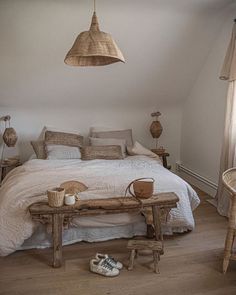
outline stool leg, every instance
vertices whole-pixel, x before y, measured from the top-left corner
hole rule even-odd
[[[223,273],[225,274],[227,270],[228,267],[231,254],[234,241],[234,230],[229,228],[227,234],[225,242],[224,258],[223,263]]]
[[[132,270],[133,269],[135,254],[136,256],[136,250],[134,249],[132,249],[130,256],[129,267],[128,265],[128,270]]]
[[[158,274],[160,273],[158,265],[158,262],[160,259],[158,251],[153,251],[154,265],[154,272]]]

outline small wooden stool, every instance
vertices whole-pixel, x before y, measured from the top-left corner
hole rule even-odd
[[[159,273],[158,263],[160,259],[160,254],[163,253],[163,244],[161,241],[139,240],[129,240],[128,243],[127,248],[130,249],[131,249],[130,259],[129,263],[128,270],[132,270],[133,269],[134,261],[135,256],[138,254],[138,250],[152,250],[153,254],[154,262],[154,271],[155,273]]]

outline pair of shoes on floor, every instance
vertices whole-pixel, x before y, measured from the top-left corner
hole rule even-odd
[[[95,259],[91,259],[90,262],[90,271],[107,277],[111,277],[118,276],[120,272],[120,271],[123,267],[122,263],[121,263],[110,256],[106,255],[108,254],[103,254],[97,253],[95,257]]]

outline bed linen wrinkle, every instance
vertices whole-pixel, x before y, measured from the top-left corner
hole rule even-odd
[[[36,224],[32,221],[27,209],[29,205],[35,202],[45,200],[46,196],[44,194],[46,190],[59,185],[63,182],[69,180],[77,180],[82,182],[90,188],[86,191],[79,194],[81,199],[90,199],[107,198],[124,195],[125,190],[127,186],[133,179],[143,177],[155,177],[154,193],[172,191],[177,193],[180,199],[177,207],[171,211],[170,217],[165,232],[170,233],[191,230],[195,227],[192,212],[199,204],[199,199],[195,191],[183,180],[163,167],[156,159],[152,159],[145,156],[134,156],[128,157],[123,160],[92,160],[88,161],[74,160],[45,160],[33,159],[9,173],[5,179],[3,185],[0,189],[0,256],[8,255],[21,247],[25,240],[29,239],[36,230]],[[99,237],[99,230],[95,238],[96,232],[95,228],[99,228],[108,233],[107,237],[116,238],[130,236],[143,231],[144,220],[140,214],[138,218],[135,214],[122,213],[123,215],[115,216],[116,214],[109,216],[110,220],[103,216],[94,217],[95,219],[88,217],[74,218],[73,223],[74,227],[73,240],[79,240],[96,241],[103,237]],[[131,229],[127,231],[128,227],[133,224],[141,225]],[[117,225],[125,229],[114,232]],[[66,237],[64,243],[71,243]]]

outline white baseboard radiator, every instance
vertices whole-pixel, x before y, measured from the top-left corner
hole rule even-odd
[[[195,172],[188,168],[187,168],[180,163],[177,162],[176,164],[176,168],[177,174],[178,174],[184,178],[185,178],[185,180],[198,187],[204,191],[208,193],[213,196],[215,196],[216,190],[217,192],[218,185],[205,177]]]

